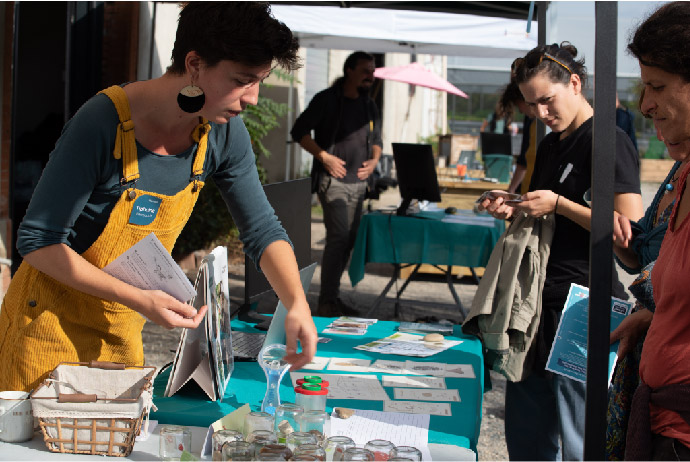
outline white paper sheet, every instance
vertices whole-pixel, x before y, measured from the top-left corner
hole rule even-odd
[[[443,340],[443,342],[427,342],[423,340],[424,335],[419,335],[401,332],[399,332],[386,337],[353,348],[383,354],[394,354],[406,356],[410,356],[427,357],[448,349],[463,342],[462,340]]]
[[[363,400],[386,401],[390,398],[375,375],[353,374],[318,374],[322,379],[329,382],[327,399],[344,399]],[[307,375],[313,375],[313,372],[290,372],[290,377],[294,386],[296,386],[296,381]]]
[[[180,301],[185,303],[196,295],[194,287],[187,277],[155,235],[151,233],[126,251],[105,267],[103,271],[118,279],[138,288],[148,290],[162,290]]]
[[[434,362],[408,361],[405,362],[405,368],[412,373],[430,375],[439,377],[460,378],[475,378],[473,367],[469,364],[454,364]]]
[[[394,398],[397,400],[408,400],[433,401],[460,402],[460,397],[457,389],[434,389],[424,388],[420,389],[416,388],[394,388]]]
[[[350,372],[368,372],[372,360],[353,358],[332,358],[327,366],[327,370],[341,371]]]
[[[442,416],[452,416],[450,403],[419,402],[421,401],[396,401],[390,400],[384,402],[384,411],[389,412],[399,412],[413,414],[430,414]]]
[[[420,388],[424,388],[447,389],[445,379],[441,377],[427,377],[405,376],[384,376],[382,378],[384,387],[399,387]]]
[[[356,409],[354,415],[347,419],[338,418],[335,412],[331,416],[331,436],[340,435],[347,436],[353,439],[355,443],[362,446],[372,439],[382,439],[387,440],[398,446],[402,445],[413,446],[419,448],[428,446],[428,431],[430,419],[429,414],[410,414]]]
[[[325,357],[321,357],[315,356],[310,363],[301,368],[307,370],[322,370],[326,367],[329,362],[331,358]]]

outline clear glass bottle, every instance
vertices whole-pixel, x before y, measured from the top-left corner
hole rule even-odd
[[[280,384],[284,375],[288,371],[290,364],[285,360],[286,352],[286,346],[279,344],[272,344],[264,347],[259,354],[258,362],[266,374],[267,386],[264,398],[262,404],[261,410],[270,414],[274,414],[277,408],[281,405],[279,390]]]
[[[159,450],[159,455],[162,460],[169,461],[173,461],[180,460],[183,451],[191,452],[191,432],[188,427],[175,425],[164,425],[160,427]]]

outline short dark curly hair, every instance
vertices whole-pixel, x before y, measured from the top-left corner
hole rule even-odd
[[[219,2],[193,1],[182,5],[172,55],[172,64],[168,67],[168,71],[175,74],[183,74],[185,70],[185,57],[191,51],[196,51],[211,68],[223,60],[230,60],[250,66],[259,66],[275,62],[286,70],[291,71],[301,66],[297,52],[299,48],[299,41],[285,24],[277,20],[272,16],[269,4],[264,2]]]
[[[690,41],[690,2],[679,1],[663,5],[653,13],[637,28],[628,44],[628,51],[632,54],[643,64],[648,66],[657,67],[669,73],[680,75],[686,82],[690,82],[690,53],[688,45]]]
[[[577,48],[569,42],[563,42],[559,44],[542,45],[534,48],[523,57],[515,60],[511,68],[511,77],[517,84],[521,84],[532,79],[536,75],[542,72],[546,72],[552,82],[569,83],[571,74],[577,74],[582,82],[583,88],[586,84],[587,76],[587,71],[584,58],[576,60],[578,53]]]

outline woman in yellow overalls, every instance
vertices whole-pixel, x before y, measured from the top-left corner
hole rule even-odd
[[[214,178],[238,226],[246,253],[259,265],[288,309],[286,320],[288,360],[298,369],[314,356],[317,335],[301,284],[295,258],[285,233],[267,201],[259,181],[247,130],[238,116],[248,104],[257,104],[259,82],[268,76],[275,62],[289,70],[297,68],[297,42],[285,25],[275,20],[265,4],[245,2],[191,2],[181,10],[171,67],[159,78],[110,88],[90,99],[65,127],[45,169],[20,228],[17,247],[25,259],[13,279],[0,309],[0,390],[32,390],[59,362],[101,360],[140,365],[144,363],[141,333],[145,318],[168,328],[199,326],[207,308],[198,311],[162,292],[135,288],[104,273],[101,268],[152,231],[170,252],[187,220],[207,176]],[[142,207],[151,212],[144,218],[138,212]],[[303,351],[297,354],[297,340]]]

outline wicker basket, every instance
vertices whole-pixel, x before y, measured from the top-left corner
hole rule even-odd
[[[127,367],[123,364],[91,361],[91,363],[61,363],[31,395],[33,413],[38,419],[48,450],[55,452],[127,457],[131,452],[143,419],[152,406],[153,380],[155,376],[156,367]]]

